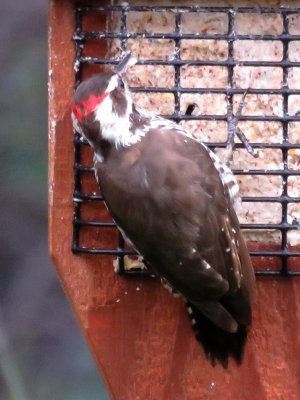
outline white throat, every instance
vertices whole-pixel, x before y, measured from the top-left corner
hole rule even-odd
[[[96,108],[95,113],[95,121],[99,121],[101,128],[101,133],[103,138],[108,141],[112,144],[117,148],[124,146],[129,146],[139,141],[142,136],[137,133],[133,133],[131,127],[130,115],[132,111],[132,101],[130,96],[127,96],[127,107],[125,112],[123,116],[121,117],[113,111],[111,97],[107,96],[100,105]]]

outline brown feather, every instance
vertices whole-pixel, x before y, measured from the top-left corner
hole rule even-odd
[[[133,107],[130,117],[132,133],[145,132],[147,133],[132,145],[118,147],[101,136],[101,120],[96,122],[90,117],[85,119],[81,125],[82,131],[92,144],[96,152],[101,155],[101,163],[96,156],[95,168],[96,176],[106,203],[114,219],[154,271],[187,299],[194,313],[199,340],[212,361],[219,360],[225,367],[229,355],[241,361],[248,328],[251,322],[251,305],[255,292],[254,274],[249,255],[240,230],[238,220],[234,210],[229,188],[222,176],[225,167],[219,166],[204,146],[184,133],[178,125],[160,119],[155,119],[155,128],[151,128],[151,117],[139,112]],[[74,102],[79,102],[88,95],[95,82],[99,82],[95,96],[105,89],[101,74],[79,87]],[[122,116],[126,104],[121,89],[117,87],[110,95],[113,106],[112,111],[117,118]],[[113,75],[107,75],[107,79]]]

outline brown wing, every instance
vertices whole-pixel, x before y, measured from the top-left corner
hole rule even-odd
[[[237,330],[237,325],[241,320],[249,325],[251,317],[249,302],[253,289],[252,266],[239,229],[239,225],[228,194],[222,183],[218,172],[206,149],[199,143],[174,131],[169,131],[161,129],[149,132],[140,143],[118,152],[105,163],[97,164],[97,172],[105,199],[114,219],[123,230],[146,260],[159,275],[163,277],[212,321],[226,331],[233,332]],[[237,292],[248,310],[245,315],[244,310],[234,306],[234,312],[228,311],[227,303],[235,302]],[[248,283],[243,276],[248,277]]]

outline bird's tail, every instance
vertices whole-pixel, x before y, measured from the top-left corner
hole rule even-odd
[[[187,306],[190,318],[191,318],[195,335],[198,341],[202,345],[208,359],[210,360],[212,365],[215,366],[218,362],[225,368],[227,368],[229,357],[232,357],[239,365],[242,361],[244,352],[244,348],[247,338],[247,334],[248,330],[246,325],[239,325],[238,329],[236,333],[229,333],[218,327],[206,317],[194,306],[191,303],[187,302]]]

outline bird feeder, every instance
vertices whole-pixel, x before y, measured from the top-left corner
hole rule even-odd
[[[204,399],[298,399],[300,391],[299,347],[300,343],[300,125],[300,2],[260,1],[254,8],[248,1],[203,1],[154,3],[150,6],[141,1],[120,2],[51,0],[49,18],[49,223],[50,251],[60,279],[112,399],[122,400],[155,399],[193,400]],[[237,143],[232,163],[232,168],[240,184],[242,202],[238,213],[257,275],[258,296],[254,309],[254,319],[242,366],[231,362],[227,369],[209,364],[195,339],[182,302],[172,297],[136,257],[134,250],[126,245],[105,207],[93,173],[92,150],[72,129],[70,110],[74,89],[82,80],[117,63],[124,53],[130,50],[139,62],[129,71],[129,81],[135,102],[142,107],[165,116],[183,125],[215,151],[221,153],[225,146],[228,106],[235,110],[245,90],[249,87],[240,127],[260,156],[255,159],[247,154],[241,143]],[[196,103],[199,107],[191,116],[184,111],[190,103]]]

